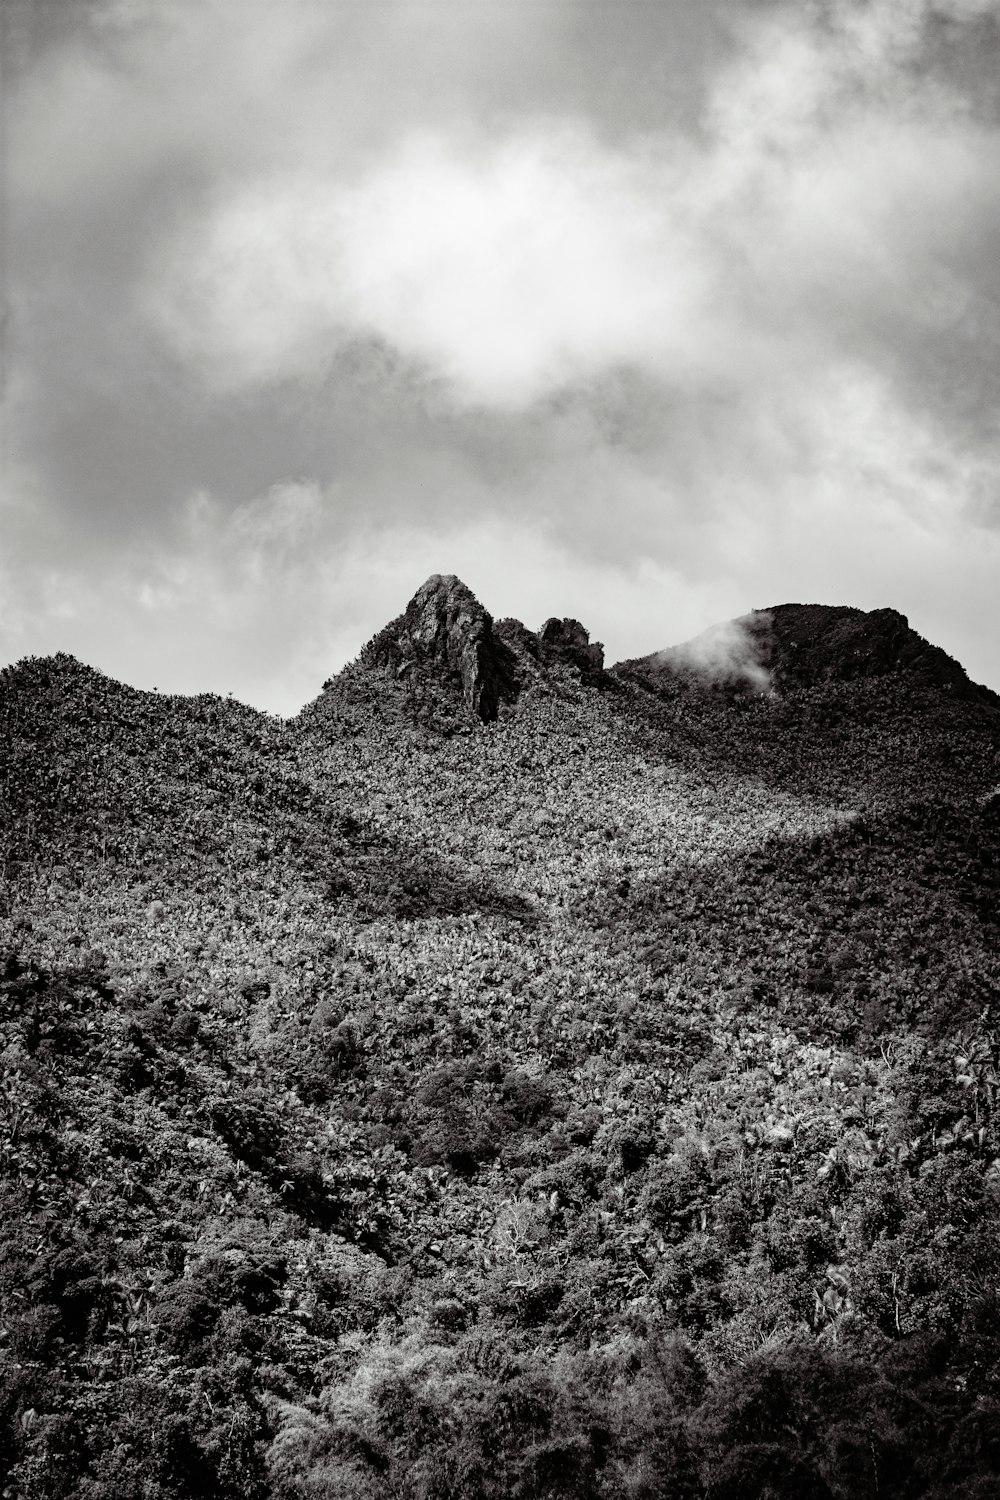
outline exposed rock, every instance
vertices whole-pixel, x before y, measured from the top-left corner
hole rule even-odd
[[[540,653],[543,660],[558,660],[577,667],[585,681],[603,672],[604,647],[600,642],[590,643],[589,632],[579,621],[569,618],[559,619],[554,617],[547,620],[539,633]]]
[[[516,696],[516,684],[510,652],[494,632],[492,618],[464,583],[453,575],[433,575],[417,590],[402,616],[390,623],[362,652],[361,663],[380,666],[391,676],[409,685],[432,683],[459,693],[466,708],[483,721],[495,720],[501,701]]]

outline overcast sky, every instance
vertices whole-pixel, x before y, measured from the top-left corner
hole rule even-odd
[[[1000,0],[226,0],[3,0],[5,399],[0,507],[0,662],[64,649],[126,682],[176,691],[215,690],[292,713],[436,572],[458,572],[496,616],[577,615],[616,659],[664,647],[745,610],[790,601],[895,607],[982,680],[1000,688]]]

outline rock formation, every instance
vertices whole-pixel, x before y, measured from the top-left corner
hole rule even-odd
[[[543,660],[558,660],[577,667],[585,681],[602,672],[604,663],[604,648],[600,642],[590,643],[589,632],[579,621],[571,618],[559,619],[554,617],[547,620],[539,633],[540,653]]]
[[[402,614],[375,637],[362,653],[362,664],[378,665],[408,688],[433,684],[458,693],[467,710],[485,722],[496,719],[500,702],[517,694],[510,650],[494,633],[492,617],[480,604],[471,590],[454,575],[432,575],[417,591]]]

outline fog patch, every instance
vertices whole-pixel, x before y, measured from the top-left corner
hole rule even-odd
[[[690,640],[657,653],[652,659],[658,668],[683,676],[693,676],[710,686],[745,685],[757,693],[773,692],[771,673],[763,662],[771,629],[771,618],[769,612],[755,611],[743,617],[714,625]]]

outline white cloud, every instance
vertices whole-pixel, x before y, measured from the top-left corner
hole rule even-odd
[[[382,339],[466,402],[515,407],[623,362],[655,360],[682,375],[690,364],[700,365],[709,285],[680,200],[675,202],[669,166],[604,150],[584,130],[541,124],[495,143],[457,143],[429,134],[406,140],[357,181],[340,182],[321,177],[249,183],[223,201],[208,221],[183,234],[147,295],[147,308],[175,347],[219,384],[230,387],[318,374],[340,345],[360,336]]]
[[[720,622],[686,641],[656,653],[657,664],[685,673],[692,673],[710,683],[744,681],[758,692],[769,692],[771,688],[770,672],[760,662],[759,639],[752,627],[754,620],[764,627],[769,616],[764,614]]]
[[[9,575],[16,632],[6,643],[12,657],[29,638],[37,651],[69,649],[123,681],[175,691],[222,690],[274,711],[292,714],[392,616],[431,572],[456,572],[496,616],[515,615],[536,629],[549,614],[576,616],[605,644],[609,663],[685,641],[722,621],[789,600],[847,603],[870,609],[890,604],[909,614],[914,627],[959,657],[976,677],[990,677],[990,641],[981,628],[994,606],[1000,538],[981,532],[974,546],[955,512],[964,477],[939,460],[931,435],[893,426],[900,419],[859,372],[841,371],[811,413],[811,429],[792,435],[774,411],[768,424],[759,412],[730,447],[700,521],[692,520],[675,476],[656,475],[648,457],[599,447],[596,469],[576,436],[572,464],[565,456],[520,478],[527,491],[516,498],[449,458],[393,481],[442,494],[442,515],[387,522],[378,496],[368,524],[346,514],[343,487],[288,480],[230,511],[205,491],[192,495],[165,544],[132,543],[100,566],[77,572],[69,561]],[[581,545],[579,531],[609,493],[622,505],[622,525],[641,517],[620,547]],[[753,666],[729,630],[711,630],[698,659],[703,667]],[[813,497],[806,512],[798,502],[802,489]]]
[[[638,365],[685,388],[753,382],[773,364],[815,362],[839,343],[837,317],[856,333],[878,306],[916,325],[956,321],[973,296],[951,254],[956,228],[996,214],[1000,195],[1000,132],[972,124],[943,86],[917,84],[909,70],[937,5],[883,0],[871,5],[844,4],[779,11],[750,30],[745,54],[716,80],[707,112],[707,136],[698,143],[673,136],[608,147],[587,125],[543,118],[499,132],[412,130],[339,170],[287,170],[220,185],[206,213],[186,224],[146,287],[145,307],[173,347],[219,387],[233,388],[319,375],[339,345],[362,336],[384,340],[465,403],[518,408],[622,364]]]
[[[169,350],[174,410],[187,405],[206,474],[165,483],[185,434],[148,439],[158,498],[146,501],[128,466],[135,541],[57,566],[37,525],[33,560],[7,578],[18,640],[66,645],[53,626],[57,600],[73,611],[80,652],[140,681],[198,682],[292,709],[432,572],[459,571],[496,613],[579,614],[617,657],[645,653],[751,607],[794,597],[905,608],[918,626],[972,661],[995,616],[996,543],[982,528],[1000,495],[1000,441],[988,384],[1000,335],[994,244],[1000,221],[1000,133],[933,51],[1000,10],[982,0],[806,0],[793,6],[725,6],[737,37],[728,64],[715,72],[701,118],[682,130],[667,108],[657,130],[617,130],[606,112],[543,106],[574,5],[440,8],[405,0],[377,6],[266,6],[252,25],[235,0],[108,0],[99,39],[57,50],[24,86],[11,116],[17,205],[37,220],[38,272],[69,298],[98,218],[132,246],[91,297],[85,276],[75,300],[112,332],[60,351],[60,363],[126,410],[147,337],[152,385]],[[243,398],[247,424],[305,409],[303,480],[268,488],[268,478],[299,466],[283,452],[264,479],[237,452]],[[350,400],[351,352],[375,345],[395,372]],[[116,456],[79,437],[68,392],[66,449],[116,483]],[[201,485],[205,495],[176,519],[165,498]],[[115,380],[114,357],[130,338],[132,363]],[[127,645],[139,609],[145,636]],[[108,363],[91,371],[94,343]]]
[[[692,633],[702,622],[732,610],[733,582],[727,578],[690,582],[681,569],[650,559],[584,561],[542,522],[503,518],[480,503],[473,476],[454,471],[448,482],[464,488],[471,502],[463,521],[436,528],[409,523],[342,528],[336,490],[321,492],[313,483],[287,482],[229,512],[204,491],[190,496],[167,547],[133,544],[99,570],[79,573],[67,562],[17,581],[11,602],[20,626],[42,653],[67,648],[66,627],[72,623],[74,653],[120,680],[165,691],[225,691],[277,713],[294,713],[388,620],[400,612],[413,592],[433,572],[456,572],[496,616],[515,615],[536,629],[552,614],[576,616],[605,638],[610,661]]]

